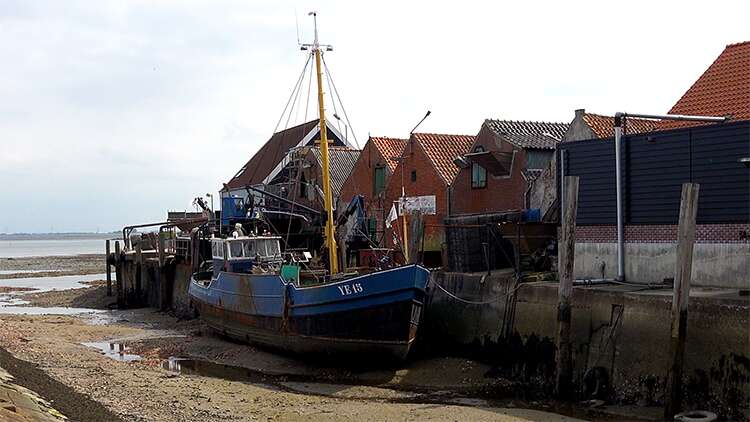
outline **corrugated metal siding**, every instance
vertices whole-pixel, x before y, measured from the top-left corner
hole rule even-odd
[[[693,181],[701,184],[699,208],[697,218],[699,223],[750,222],[750,169],[738,159],[750,156],[750,121],[717,125],[628,136],[623,143],[625,165],[623,171],[625,210],[625,221],[629,224],[676,224],[678,219],[681,188],[682,183]],[[614,171],[614,141],[609,139],[566,143],[558,152],[565,151],[565,175],[579,175],[579,204],[577,220],[580,225],[616,224],[616,191]]]

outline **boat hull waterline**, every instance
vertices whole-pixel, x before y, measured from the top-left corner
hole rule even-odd
[[[233,339],[302,354],[359,354],[386,355],[398,359],[405,359],[415,340],[422,312],[430,272],[419,265],[407,265],[317,286],[298,287],[275,274],[253,274],[222,272],[208,282],[192,279],[189,288],[191,303],[203,321],[211,328]]]

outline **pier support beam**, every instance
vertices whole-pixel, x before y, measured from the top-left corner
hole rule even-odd
[[[121,249],[119,241],[115,241],[115,251],[114,260],[116,281],[116,286],[117,300],[118,306],[122,306],[123,302],[123,287],[122,285],[123,281]]]
[[[685,347],[688,313],[688,306],[692,266],[692,258],[695,239],[695,231],[699,192],[699,185],[694,183],[684,183],[682,188],[678,227],[676,272],[675,273],[671,314],[670,361],[670,367],[667,379],[667,386],[664,414],[665,420],[670,420],[682,409],[682,375]]]
[[[111,271],[112,259],[110,251],[110,241],[111,240],[107,239],[105,249],[106,254],[105,257],[106,272],[107,292],[107,296],[112,296],[112,288]]]
[[[558,244],[559,267],[558,271],[559,285],[559,300],[557,313],[556,360],[556,376],[555,391],[557,396],[561,398],[570,398],[572,391],[572,349],[570,341],[571,325],[571,300],[574,276],[575,234],[579,180],[578,176],[568,176],[563,179],[565,189],[562,193],[565,205],[562,215],[561,237]]]
[[[159,293],[159,305],[161,310],[165,310],[169,309],[169,303],[168,286],[166,270],[166,260],[165,241],[166,233],[160,230],[158,238],[158,254],[159,266],[158,271]]]

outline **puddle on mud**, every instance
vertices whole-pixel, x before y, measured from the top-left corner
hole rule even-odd
[[[0,314],[11,315],[68,315],[101,314],[108,311],[103,310],[83,308],[57,307],[38,307],[16,306],[0,306]]]
[[[128,362],[140,360],[141,356],[134,354],[126,353],[129,349],[123,343],[109,342],[85,342],[80,344],[85,346],[97,349],[105,356],[112,359],[122,362]]]
[[[93,274],[88,275],[53,276],[49,277],[31,277],[0,280],[0,287],[4,287],[6,291],[0,295],[0,314],[13,315],[90,315],[92,323],[98,325],[107,323],[109,319],[101,317],[108,311],[95,309],[63,307],[33,307],[21,306],[30,303],[23,299],[24,294],[62,290],[76,289],[88,287],[84,282],[106,279],[106,274]],[[21,272],[16,269],[11,272]],[[13,291],[14,287],[20,290]],[[30,272],[35,270],[27,270]]]
[[[173,357],[162,362],[162,368],[169,371],[187,375],[197,375],[225,379],[233,381],[254,382],[267,382],[270,376],[264,374],[256,370],[243,367],[220,364],[203,360]]]

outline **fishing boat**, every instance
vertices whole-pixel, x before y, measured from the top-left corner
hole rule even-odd
[[[195,310],[209,327],[229,337],[242,341],[299,353],[350,354],[384,356],[405,359],[415,341],[425,299],[430,271],[419,265],[413,264],[361,273],[340,273],[338,269],[328,155],[328,146],[323,98],[321,61],[322,47],[329,51],[331,46],[321,46],[318,41],[317,22],[315,22],[315,43],[303,45],[303,49],[310,49],[316,63],[322,163],[324,204],[327,215],[324,233],[328,268],[314,277],[312,283],[305,283],[301,263],[310,256],[306,254],[299,260],[291,254],[282,254],[280,246],[281,237],[253,231],[248,234],[240,227],[228,237],[211,239],[211,258],[209,269],[193,274],[189,289],[190,300]]]

